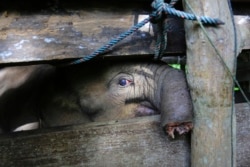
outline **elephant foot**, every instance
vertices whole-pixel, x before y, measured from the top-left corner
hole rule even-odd
[[[180,135],[185,134],[192,130],[193,129],[193,125],[192,122],[185,122],[183,123],[171,123],[167,125],[166,125],[165,129],[168,135],[172,137],[173,138],[175,138],[175,133],[178,133]]]

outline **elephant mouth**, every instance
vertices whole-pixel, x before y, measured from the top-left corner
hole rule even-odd
[[[136,109],[135,114],[136,117],[147,116],[160,114],[160,113],[150,102],[146,101],[141,101],[143,102],[140,102]]]

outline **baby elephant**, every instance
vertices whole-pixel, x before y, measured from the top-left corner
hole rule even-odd
[[[129,61],[131,62],[90,62],[79,65],[58,68],[47,65],[40,65],[34,68],[33,73],[25,83],[21,82],[20,86],[6,92],[0,97],[5,103],[0,105],[0,114],[1,126],[3,130],[14,130],[17,126],[17,122],[21,122],[25,123],[25,117],[33,117],[35,122],[40,119],[43,127],[59,126],[64,125],[84,123],[94,121],[104,121],[126,119],[141,116],[161,114],[161,119],[162,125],[167,133],[173,137],[175,132],[182,134],[188,132],[192,127],[192,103],[188,89],[184,73],[182,71],[174,69],[163,63],[143,62]],[[20,97],[24,96],[24,99],[18,99],[11,97],[13,92]],[[13,106],[10,110],[6,105],[10,103],[10,99]],[[14,108],[15,104],[22,107]],[[23,69],[28,67],[19,67]],[[24,92],[22,87],[26,88]],[[25,92],[32,92],[28,94]],[[8,120],[7,122],[2,120]]]

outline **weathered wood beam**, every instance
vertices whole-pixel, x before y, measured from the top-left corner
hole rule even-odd
[[[246,49],[250,49],[250,17],[248,16],[234,16],[236,26],[237,30],[238,43],[239,47],[239,52],[241,52],[241,50]]]
[[[111,9],[102,7],[102,8],[75,9],[73,10],[67,9],[67,13],[59,14],[27,13],[20,11],[5,11],[0,14],[0,63],[25,62],[47,60],[51,60],[77,58],[88,55],[96,50],[111,40],[127,30],[133,25],[141,21],[148,16],[148,13],[142,12],[129,7],[125,8],[117,8]],[[158,32],[152,24],[148,24],[115,46],[112,50],[105,55],[110,56],[120,56],[133,55],[146,56],[154,54],[155,40],[155,34]],[[183,23],[181,19],[177,20],[169,17],[168,21],[171,28],[169,31],[168,40],[168,48],[166,53],[175,54],[184,54],[185,50],[185,45]]]
[[[79,16],[62,16],[56,15],[52,16],[34,15],[23,16],[9,13],[9,17],[2,16],[0,24],[0,63],[22,62],[75,58],[90,54],[92,52],[113,37],[126,30],[132,23],[135,20],[141,19],[147,15],[129,15],[123,13],[115,18],[108,19],[109,16],[105,17],[105,12],[97,12],[98,14],[92,13],[87,13],[93,17],[100,17],[95,22],[79,18]],[[147,56],[145,55],[153,55],[155,38],[152,30],[152,26],[148,25],[134,35],[125,40],[126,42],[122,43],[111,52],[106,55],[108,56],[131,55]],[[170,24],[176,28],[168,33],[168,48],[165,54],[179,55],[185,53],[185,43],[184,45],[185,34],[182,28],[183,24],[181,20],[177,20],[170,18],[169,20]],[[249,35],[250,24],[247,16],[235,16],[235,18],[237,25],[241,49],[250,49],[250,40]],[[90,28],[93,27],[98,27],[98,20],[101,25],[104,21],[108,27]],[[121,24],[118,17],[125,18],[126,24]],[[82,30],[77,31],[75,27],[82,27]],[[110,23],[118,21],[117,25]],[[112,26],[108,26],[109,22]],[[89,34],[93,34],[90,37]],[[76,24],[74,27],[73,23]]]
[[[197,23],[186,21],[185,23],[187,52],[187,66],[188,70],[187,77],[194,105],[194,112],[195,116],[193,134],[192,132],[191,153],[191,163],[193,167],[197,167],[204,166],[208,167],[223,166],[231,167],[235,166],[235,140],[234,125],[235,117],[232,111],[234,111],[232,96],[233,90],[233,81],[230,75],[217,56],[218,55],[215,50],[209,42],[204,33]],[[216,0],[212,1],[208,0],[186,0],[194,10],[196,15],[203,15],[222,19],[226,24],[216,27],[207,27],[206,30],[211,40],[220,53],[230,71],[234,73],[234,63],[236,59],[234,56],[234,31],[229,8],[228,1],[226,0]],[[183,2],[185,10],[192,13],[186,2],[185,0]]]
[[[7,2],[8,5],[0,11],[0,64],[11,63],[28,62],[77,58],[88,55],[106,43],[111,39],[115,37],[143,19],[151,12],[150,3],[126,3],[123,1],[123,8],[116,2],[112,3],[108,0],[107,4],[95,2],[92,3],[88,2],[83,3],[62,1],[62,8],[52,10],[50,6],[46,6],[44,2],[40,2],[40,6],[34,9],[22,2],[23,7],[17,8],[19,4]],[[111,52],[109,52],[104,56],[114,56],[118,57],[125,56],[149,56],[154,54],[156,28],[152,24],[148,24],[137,32],[113,48]],[[168,18],[169,27],[168,36],[168,46],[165,53],[168,55],[181,55],[185,54],[185,34],[183,26],[183,19],[178,19]],[[249,49],[249,21],[249,17],[235,16],[237,24],[238,34],[240,41],[241,49]],[[5,3],[0,2],[0,6],[5,6]]]
[[[249,142],[250,136],[250,106],[246,103],[235,104],[236,112],[236,134],[237,138],[236,143],[236,166],[239,167],[245,167],[249,166],[250,162],[250,140]]]
[[[190,160],[190,144],[187,136],[173,140],[167,137],[160,125],[160,116],[153,116],[151,117],[139,118],[125,121],[102,123],[97,123],[68,127],[45,129],[38,131],[11,134],[6,136],[0,136],[0,145],[1,161],[0,166],[20,166],[31,167],[39,165],[40,166],[125,166],[172,166],[185,167],[189,166]]]
[[[189,136],[186,136],[172,140],[169,139],[160,127],[160,120],[159,116],[151,116],[153,117],[138,118],[131,120],[126,120],[117,122],[97,123],[92,123],[84,125],[79,125],[68,127],[60,127],[48,129],[43,129],[27,132],[21,132],[5,135],[0,135],[0,147],[1,161],[0,166],[23,166],[27,167],[40,166],[139,166],[167,166],[190,167],[190,145]],[[237,124],[237,166],[242,167],[247,167],[250,163],[250,139],[250,108],[246,103],[236,104]]]

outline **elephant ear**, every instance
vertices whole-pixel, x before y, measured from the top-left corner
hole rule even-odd
[[[165,73],[165,77],[161,88],[161,106],[160,104],[161,112],[161,122],[163,127],[168,134],[173,138],[174,138],[174,133],[176,132],[180,134],[180,135],[186,133],[192,129],[193,109],[192,102],[187,83],[185,75],[182,71],[174,69],[171,69]]]

